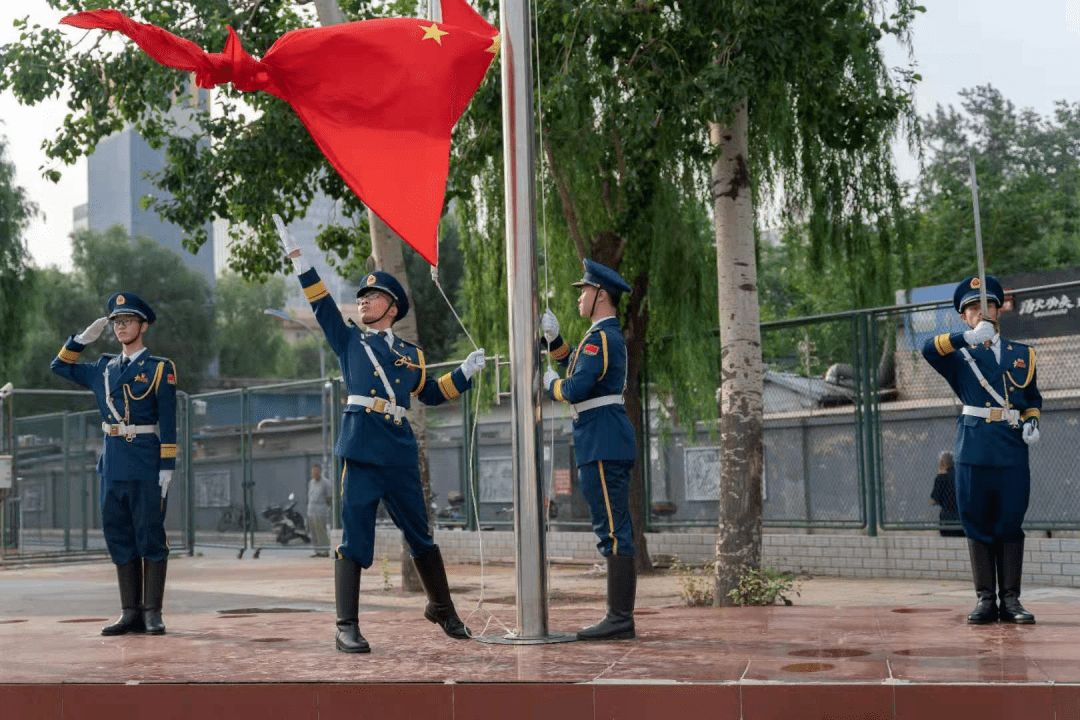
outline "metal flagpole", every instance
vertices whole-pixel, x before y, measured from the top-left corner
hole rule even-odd
[[[517,644],[539,644],[575,640],[575,635],[555,635],[548,633],[548,621],[545,530],[543,519],[542,398],[538,323],[534,168],[533,88],[531,62],[530,15],[527,0],[500,0],[506,235],[506,250],[510,346],[512,434],[517,587],[517,631],[514,635],[480,638],[486,642]]]
[[[980,303],[982,318],[986,319],[988,310],[987,305],[987,297],[985,275],[985,267],[981,235],[980,214],[978,196],[978,189],[974,156],[969,154],[970,165],[971,187],[973,200],[978,276],[980,284]]]

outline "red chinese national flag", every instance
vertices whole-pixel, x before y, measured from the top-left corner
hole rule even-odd
[[[324,154],[355,194],[431,264],[437,264],[437,230],[444,200],[451,130],[477,89],[498,49],[497,31],[462,0],[442,0],[443,23],[411,18],[381,19],[291,31],[280,37],[259,61],[245,52],[231,27],[223,53],[206,53],[193,43],[153,25],[138,23],[114,9],[90,11],[64,17],[61,23],[87,29],[118,30],[132,39],[149,55],[166,66],[196,73],[196,84],[204,89],[231,81],[241,91],[264,90],[290,103]]]

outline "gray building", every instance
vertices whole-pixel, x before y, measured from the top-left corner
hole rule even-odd
[[[178,226],[162,221],[155,211],[141,209],[140,202],[144,196],[162,197],[163,193],[154,186],[150,178],[165,167],[165,149],[152,149],[148,143],[134,128],[127,128],[101,142],[88,158],[88,204],[74,208],[74,228],[102,232],[117,224],[127,228],[132,238],[144,236],[177,253],[189,268],[202,274],[212,287],[214,282],[214,257],[212,224],[207,221],[206,228],[210,240],[194,255],[182,246],[184,233]],[[191,107],[206,107],[209,102],[209,92],[199,89],[193,95],[180,97],[171,112],[182,129],[189,123]]]

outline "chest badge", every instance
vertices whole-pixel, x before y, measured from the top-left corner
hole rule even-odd
[[[133,378],[133,382],[148,382],[147,374],[143,373],[140,373]]]
[[[596,345],[586,344],[583,348],[583,353],[589,355],[596,355],[600,349]]]
[[[1013,366],[1014,368],[1025,369],[1026,365],[1025,360],[1021,358],[1017,358],[1019,359],[1014,360]]]

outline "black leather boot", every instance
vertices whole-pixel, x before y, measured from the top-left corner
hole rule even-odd
[[[146,633],[152,635],[163,635],[166,631],[161,615],[167,568],[167,558],[157,561],[144,560],[144,592],[143,615]]]
[[[447,636],[456,639],[469,639],[469,631],[457,614],[452,600],[441,552],[437,545],[423,556],[412,559],[429,600],[424,613],[426,619],[441,626]]]
[[[995,582],[995,554],[993,545],[982,544],[970,539],[968,543],[974,583],[978,600],[977,605],[967,618],[967,623],[978,625],[992,623],[998,621],[998,611],[996,603]]]
[[[130,632],[141,633],[145,631],[142,613],[142,558],[136,558],[132,562],[116,566],[122,609],[122,614],[116,622],[102,628],[101,634],[107,636],[123,635]]]
[[[607,640],[630,639],[635,637],[635,631],[633,615],[636,592],[636,570],[633,557],[619,556],[607,556],[607,614],[602,621],[577,633],[578,640]]]
[[[370,653],[370,646],[359,630],[358,623],[359,601],[359,592],[361,573],[361,566],[354,561],[346,558],[336,558],[335,563],[335,595],[337,616],[335,645],[339,651],[350,653]]]
[[[1001,622],[1020,624],[1035,624],[1035,617],[1022,606],[1019,600],[1022,575],[1024,541],[1016,542],[1009,542],[1001,543],[997,556],[998,566],[999,599],[1000,603],[999,614]]]

